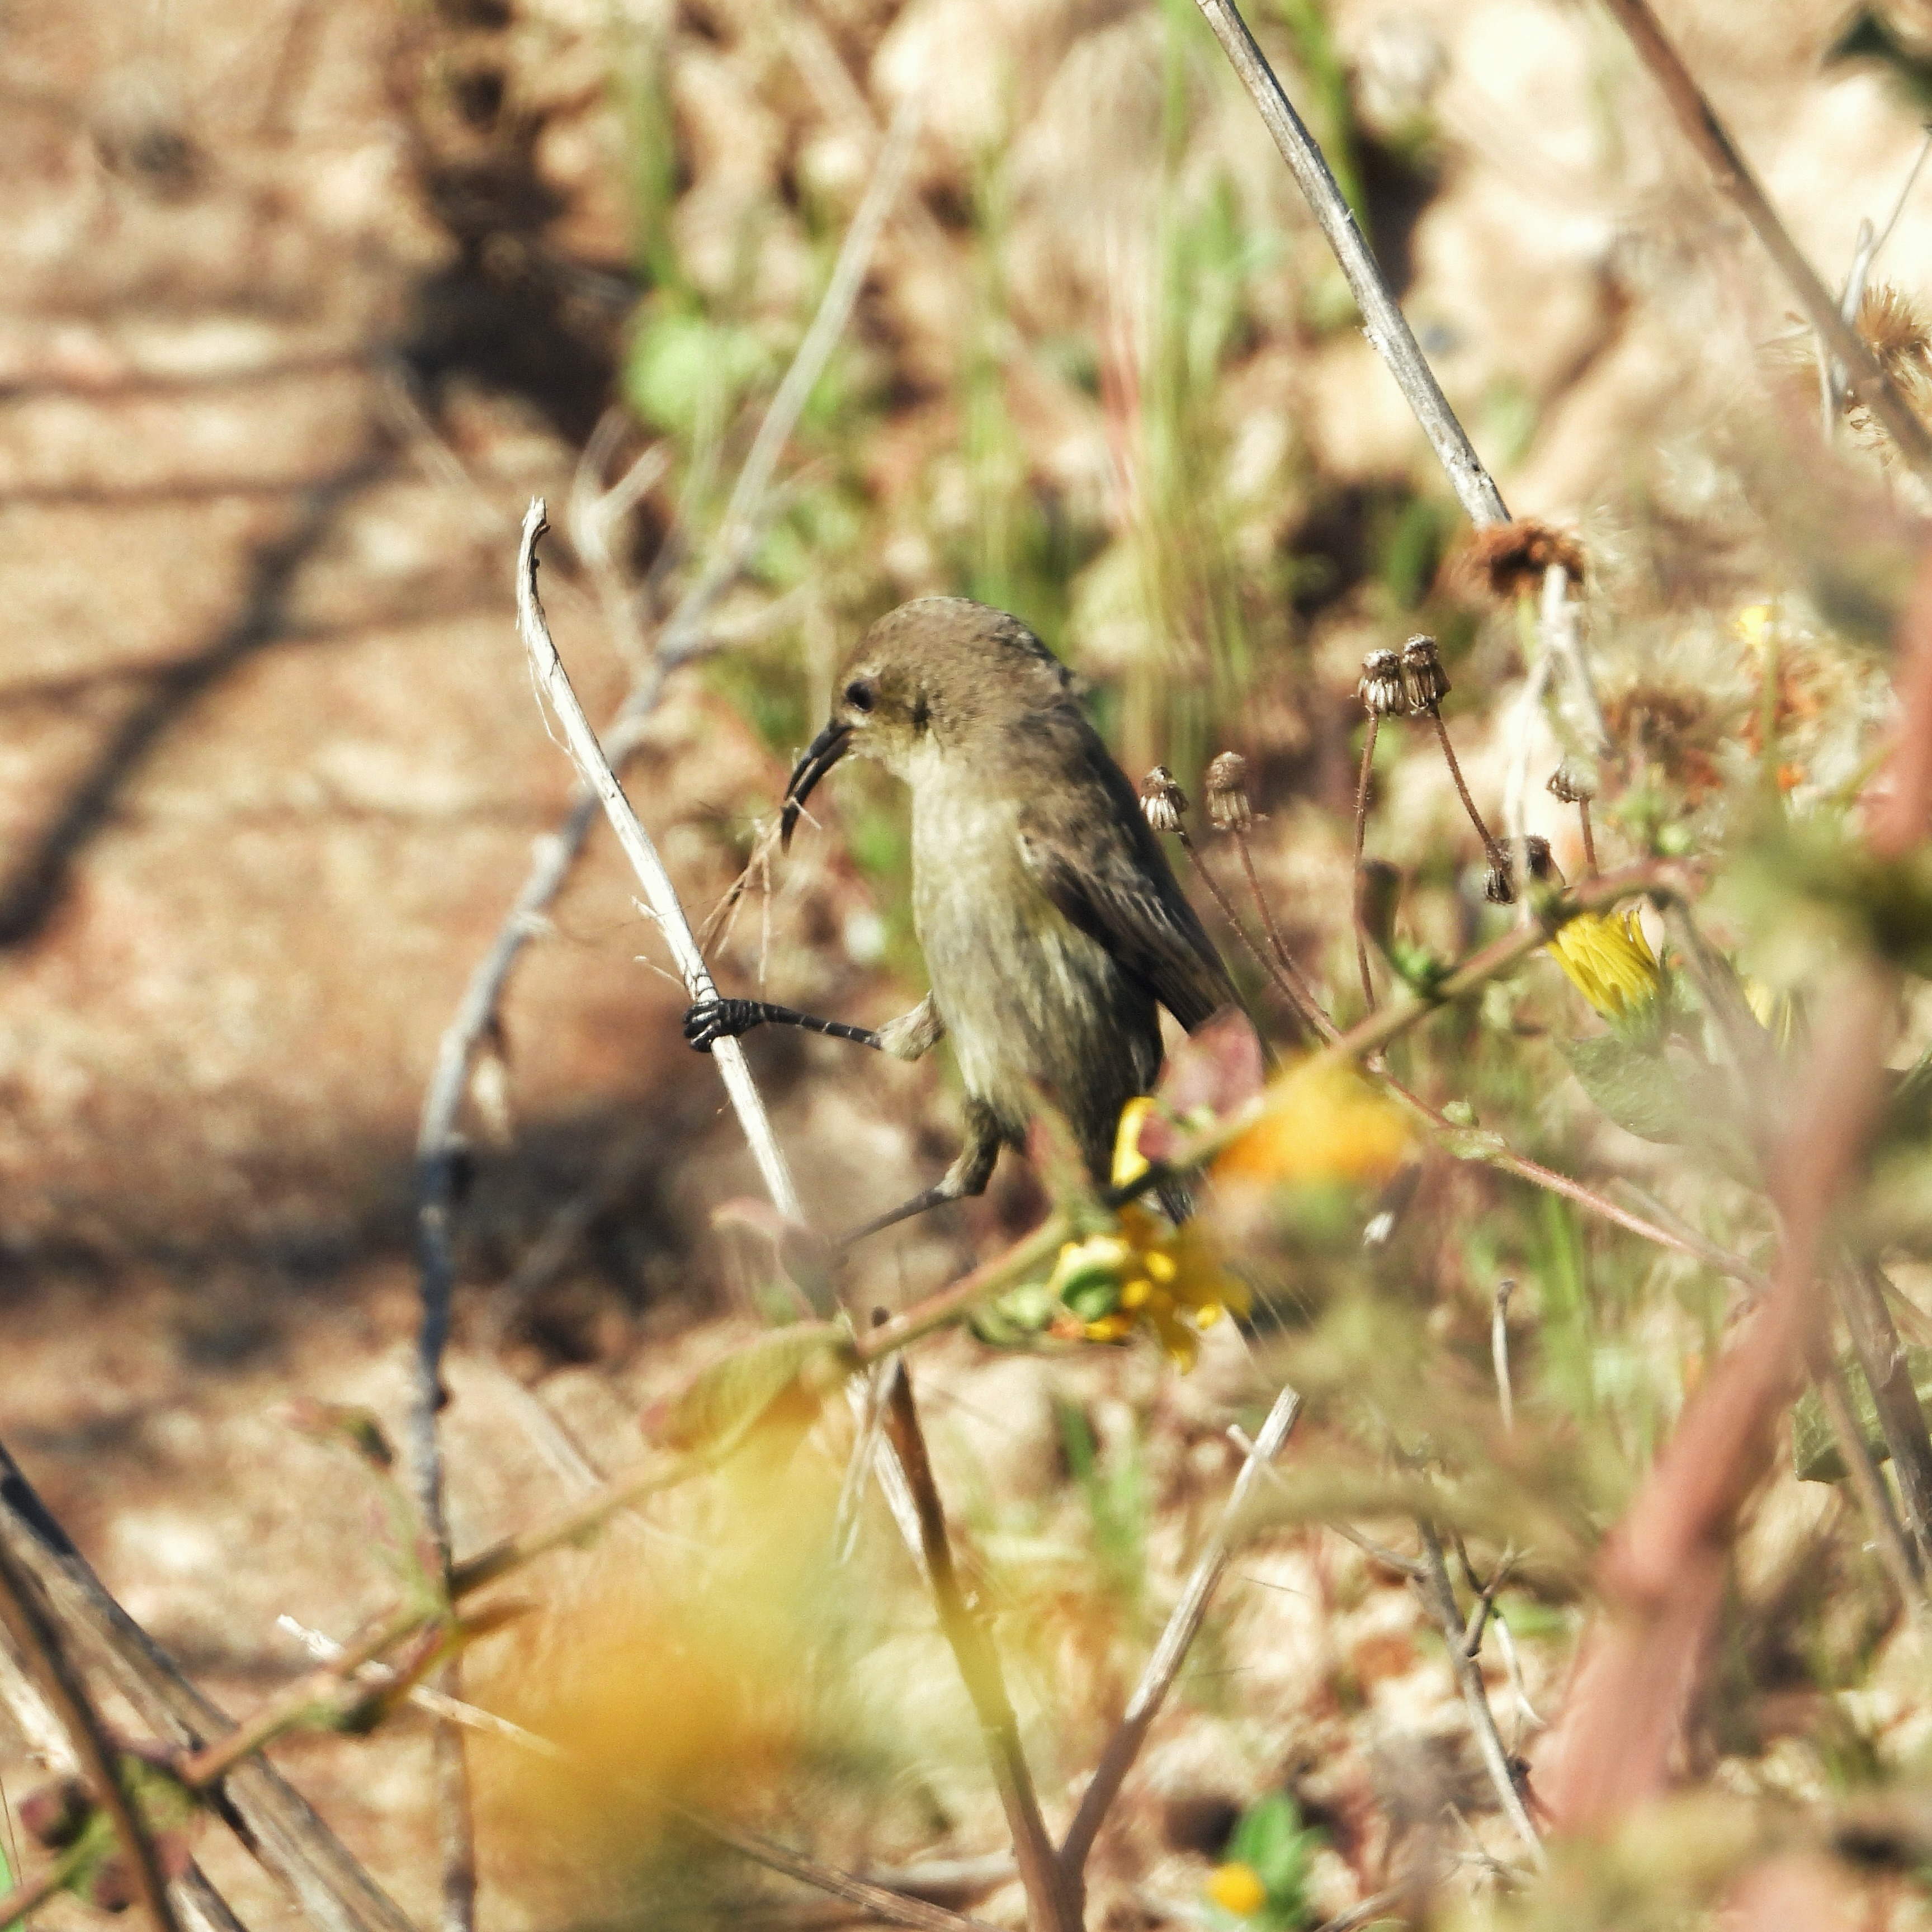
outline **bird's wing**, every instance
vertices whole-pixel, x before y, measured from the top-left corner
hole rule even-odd
[[[1072,924],[1104,947],[1126,974],[1144,986],[1190,1032],[1237,998],[1220,957],[1174,878],[1125,778],[1102,752],[1106,769],[1100,790],[1107,808],[1083,813],[1078,823],[1062,823],[1061,814],[1036,802],[1022,810],[1018,830],[1022,859],[1052,904]],[[1085,798],[1097,803],[1090,788]]]

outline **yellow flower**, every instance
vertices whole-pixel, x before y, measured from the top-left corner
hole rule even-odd
[[[1228,1310],[1245,1316],[1251,1304],[1246,1286],[1226,1270],[1214,1238],[1196,1221],[1175,1226],[1136,1201],[1120,1208],[1116,1232],[1064,1244],[1048,1285],[1049,1292],[1068,1310],[1067,1330],[1092,1341],[1118,1341],[1142,1324],[1152,1329],[1168,1354],[1186,1370],[1198,1357],[1198,1331],[1210,1326]],[[1124,1185],[1144,1174],[1149,1164],[1138,1148],[1140,1130],[1154,1102],[1143,1096],[1123,1109],[1112,1172],[1114,1185]]]
[[[1212,1902],[1233,1916],[1247,1917],[1259,1911],[1268,1901],[1266,1886],[1252,1866],[1234,1861],[1219,1866],[1209,1876],[1204,1889]]]
[[[1651,950],[1634,909],[1617,916],[1586,912],[1566,922],[1550,941],[1548,948],[1572,983],[1598,1012],[1612,1022],[1625,1022],[1646,1016],[1654,1007],[1665,985],[1663,971]]]
[[[1754,655],[1762,655],[1776,616],[1772,604],[1758,602],[1740,608],[1732,620],[1737,636]]]
[[[1228,1148],[1216,1165],[1216,1175],[1276,1184],[1340,1183],[1370,1185],[1386,1179],[1402,1160],[1411,1138],[1403,1117],[1349,1067],[1326,1061],[1293,1070],[1274,1083],[1264,1114],[1252,1130]]]

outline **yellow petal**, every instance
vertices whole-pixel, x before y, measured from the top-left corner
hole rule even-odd
[[[1111,1175],[1114,1186],[1126,1186],[1147,1172],[1150,1164],[1138,1150],[1138,1139],[1142,1125],[1156,1104],[1152,1096],[1143,1096],[1130,1100],[1122,1111],[1118,1124]]]
[[[1356,1185],[1383,1180],[1399,1166],[1409,1145],[1408,1129],[1403,1117],[1350,1069],[1320,1062],[1296,1069],[1276,1081],[1270,1089],[1266,1110],[1255,1126],[1226,1150],[1215,1166],[1216,1174],[1256,1181],[1299,1184],[1338,1181]]]
[[[1592,1008],[1607,1018],[1620,1021],[1636,1016],[1654,1004],[1664,988],[1664,976],[1634,909],[1617,916],[1586,913],[1566,922],[1549,942],[1549,949],[1568,977]]]
[[[1216,1905],[1234,1916],[1247,1917],[1259,1911],[1268,1902],[1267,1888],[1254,1868],[1243,1862],[1232,1862],[1218,1867],[1209,1876],[1205,1888],[1208,1896]]]

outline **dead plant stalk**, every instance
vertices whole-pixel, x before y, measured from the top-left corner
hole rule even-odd
[[[998,1654],[984,1612],[969,1598],[957,1575],[944,1516],[904,1360],[895,1364],[888,1392],[886,1426],[911,1490],[919,1516],[926,1566],[943,1630],[974,1706],[1011,1836],[1033,1932],[1081,1932],[1082,1914],[1077,1876],[1064,1870],[1045,1826]]]

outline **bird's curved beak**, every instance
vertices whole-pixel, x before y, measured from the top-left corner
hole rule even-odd
[[[836,719],[828,723],[814,740],[792,772],[783,803],[781,821],[781,848],[788,850],[792,832],[808,796],[818,781],[837,763],[846,749],[854,728]]]

